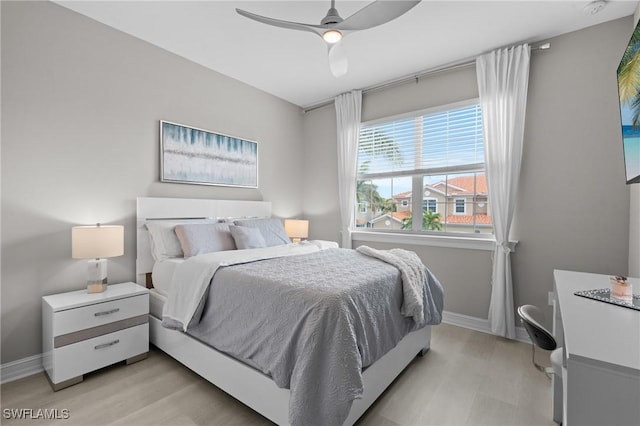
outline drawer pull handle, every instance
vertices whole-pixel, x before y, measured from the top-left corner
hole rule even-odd
[[[110,342],[98,345],[95,346],[94,349],[97,350],[112,346],[118,343],[119,343],[119,339]]]
[[[97,312],[93,315],[97,317],[100,316],[102,316],[112,314],[117,312],[121,309],[117,308],[115,308],[107,311]]]

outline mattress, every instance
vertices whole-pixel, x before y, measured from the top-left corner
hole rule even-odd
[[[150,291],[150,314],[156,318],[162,320],[162,315],[163,309],[167,299],[168,298],[153,287]]]

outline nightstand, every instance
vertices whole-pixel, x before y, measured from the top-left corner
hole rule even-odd
[[[147,289],[133,282],[109,285],[105,292],[90,294],[83,290],[42,297],[43,339],[43,365],[53,389],[56,391],[82,381],[85,373],[125,360],[129,364],[147,357],[149,342],[148,314],[149,310],[149,293]]]

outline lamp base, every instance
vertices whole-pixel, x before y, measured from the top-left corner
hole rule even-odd
[[[87,288],[87,293],[100,293],[106,291],[106,290],[108,286],[106,283],[88,283]]]
[[[107,287],[107,259],[97,259],[93,260],[88,260],[88,269],[87,292],[90,293],[98,293],[106,291]]]

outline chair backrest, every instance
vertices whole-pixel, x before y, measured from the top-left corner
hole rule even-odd
[[[545,350],[552,350],[556,349],[557,345],[556,341],[552,334],[544,327],[540,324],[539,319],[542,315],[540,310],[536,307],[532,305],[525,305],[518,307],[517,311],[522,323],[534,344]]]

